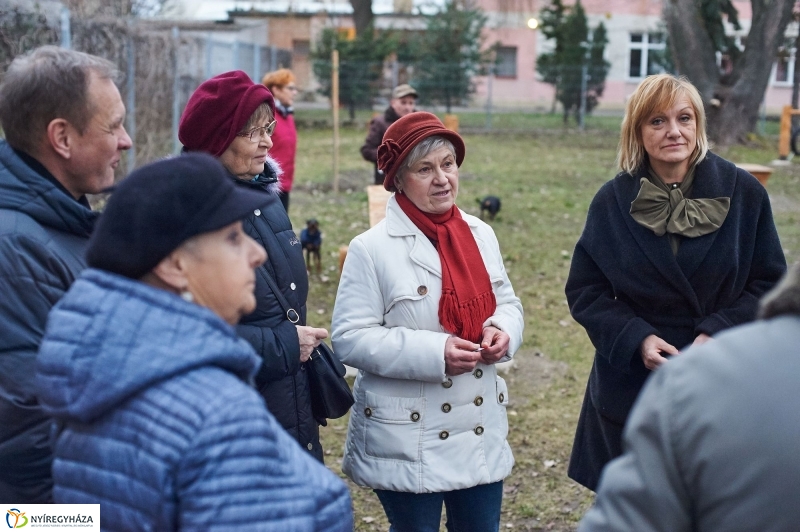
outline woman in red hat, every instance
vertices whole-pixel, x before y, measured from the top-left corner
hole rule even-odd
[[[256,279],[256,310],[242,319],[237,328],[238,333],[252,345],[264,361],[256,377],[256,386],[267,404],[269,410],[300,445],[320,461],[324,459],[319,437],[318,421],[314,419],[311,408],[309,385],[304,366],[314,348],[327,336],[327,330],[306,326],[306,302],[308,291],[308,280],[301,246],[285,210],[279,202],[272,202],[252,212],[244,221],[244,231],[267,249],[268,261],[258,268]],[[242,71],[232,71],[218,75],[202,83],[190,97],[180,122],[179,137],[186,151],[207,152],[219,159],[237,185],[264,191],[277,196],[280,189],[279,181],[280,167],[267,155],[273,145],[271,137],[276,128],[274,97],[265,86],[255,83]],[[272,277],[291,308],[296,309],[295,320],[290,320],[267,282],[268,275]]]
[[[490,226],[458,209],[459,168],[465,156],[464,141],[430,113],[418,112],[403,117],[389,127],[378,150],[378,165],[385,174],[384,188],[395,193],[388,201],[386,219],[351,242],[342,274],[333,314],[332,342],[343,362],[359,369],[354,389],[356,402],[350,417],[342,470],[358,484],[375,489],[394,531],[438,531],[443,503],[446,509],[448,530],[491,532],[499,529],[503,479],[510,473],[514,459],[506,439],[508,392],[505,381],[496,374],[495,363],[509,359],[520,345],[523,327],[522,308],[505,271],[497,240]]]

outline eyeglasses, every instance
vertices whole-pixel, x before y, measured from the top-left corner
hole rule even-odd
[[[256,127],[248,131],[237,134],[237,136],[249,138],[251,142],[256,142],[265,134],[269,137],[273,136],[277,123],[275,119],[266,126]]]

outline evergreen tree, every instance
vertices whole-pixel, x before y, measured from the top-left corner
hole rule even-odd
[[[447,0],[438,13],[427,16],[426,30],[417,42],[418,46],[415,54],[417,62],[412,83],[419,93],[421,102],[443,104],[449,114],[453,105],[464,104],[475,89],[473,81],[474,76],[483,74],[491,60],[491,50],[482,50],[484,42],[482,31],[486,22],[486,17],[480,9],[462,0]]]
[[[606,44],[608,43],[606,28],[602,22],[595,28],[590,42],[588,23],[584,9],[579,0],[572,8],[567,9],[560,0],[551,0],[551,4],[543,10],[542,31],[545,36],[554,41],[554,48],[551,52],[540,55],[537,59],[537,69],[543,81],[554,86],[556,91],[556,99],[562,104],[565,124],[571,112],[577,117],[580,109],[583,67],[586,66],[587,79],[586,84],[586,111],[592,112],[603,92],[605,81],[610,65],[603,57]]]
[[[377,94],[380,88],[380,81],[383,71],[383,62],[396,46],[395,38],[388,33],[375,31],[371,28],[357,35],[355,39],[349,40],[337,31],[329,28],[323,31],[319,44],[312,53],[313,71],[320,85],[319,93],[331,98],[331,79],[332,69],[331,54],[334,49],[339,50],[339,101],[347,106],[351,122],[355,117],[356,108],[371,108],[372,100]]]

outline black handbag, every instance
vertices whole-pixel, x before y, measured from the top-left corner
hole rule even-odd
[[[321,342],[311,355],[307,366],[313,416],[323,426],[327,425],[326,419],[336,419],[345,415],[354,403],[354,399],[348,383],[345,379],[346,368],[327,344]]]
[[[312,413],[316,421],[323,426],[327,426],[327,419],[336,419],[345,415],[354,403],[354,398],[345,377],[346,368],[328,345],[322,341],[317,348],[313,351],[309,360],[306,364],[311,399]],[[298,323],[300,317],[296,310],[290,307],[289,303],[280,291],[271,275],[270,275],[263,266],[257,269],[263,276],[285,313],[288,320],[294,324]]]

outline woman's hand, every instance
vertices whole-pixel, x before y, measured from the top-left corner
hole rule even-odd
[[[314,349],[320,344],[322,340],[328,337],[328,333],[326,329],[296,325],[300,347],[300,362],[303,363],[309,359]]]
[[[478,350],[480,346],[474,343],[455,336],[450,336],[446,342],[444,355],[445,361],[445,371],[447,375],[454,376],[470,372],[472,371],[477,363],[481,358],[481,354]]]
[[[704,333],[700,333],[695,339],[692,344],[693,346],[701,345],[712,339],[712,337]]]
[[[646,368],[651,371],[657,368],[667,360],[661,354],[666,353],[672,355],[678,355],[681,353],[675,347],[655,335],[649,335],[641,344],[640,349],[642,359]]]
[[[481,357],[481,361],[485,364],[494,364],[507,354],[510,338],[508,334],[493,326],[489,326],[483,329],[483,337],[480,345],[483,349],[480,353]]]

